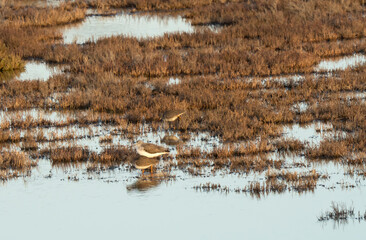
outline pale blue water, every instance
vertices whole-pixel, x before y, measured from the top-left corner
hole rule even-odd
[[[95,41],[101,38],[119,35],[122,35],[140,38],[144,38],[161,36],[167,33],[186,32],[190,33],[195,31],[189,22],[180,17],[148,15],[122,13],[115,16],[104,17],[98,16],[89,16],[80,24],[66,27],[63,31],[64,43],[69,44],[75,41],[76,43],[81,44],[91,40]]]
[[[61,74],[62,72],[62,68],[58,66],[53,66],[41,61],[28,61],[25,66],[25,70],[17,77],[15,79],[23,81],[30,80],[35,80],[46,81],[51,77],[57,74]]]
[[[214,192],[206,193],[198,192],[191,187],[201,183],[222,181],[223,177],[198,178],[186,177],[178,172],[176,181],[163,182],[156,186],[143,192],[137,191],[129,191],[125,188],[135,181],[138,172],[127,173],[124,170],[102,174],[106,179],[99,179],[94,175],[92,180],[87,180],[88,176],[79,171],[66,173],[54,170],[52,178],[44,178],[47,171],[42,174],[35,174],[25,182],[21,179],[9,182],[0,187],[0,222],[2,239],[106,239],[110,238],[137,239],[245,239],[363,239],[366,232],[366,222],[351,222],[347,225],[335,226],[331,221],[325,224],[317,221],[317,217],[324,211],[329,209],[332,201],[345,203],[361,210],[366,208],[366,194],[363,187],[345,191],[338,188],[334,191],[318,188],[314,194],[310,193],[301,195],[294,193],[287,193],[279,195],[271,195],[259,200],[248,195],[232,193],[226,194]],[[245,177],[230,176],[223,181],[240,184]],[[75,175],[80,176],[80,182],[67,181],[67,176]],[[119,180],[119,182],[107,183],[107,179]],[[47,169],[47,163],[40,163],[45,169]]]
[[[366,64],[366,56],[362,54],[354,54],[351,56],[347,56],[335,59],[325,60],[321,61],[315,68],[315,71],[328,71],[345,70],[350,67],[354,67]]]

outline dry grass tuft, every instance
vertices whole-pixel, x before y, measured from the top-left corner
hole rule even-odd
[[[52,7],[40,8],[32,6],[26,7],[6,5],[1,9],[2,14],[1,18],[5,20],[2,25],[9,25],[23,27],[35,26],[38,27],[45,27],[58,25],[70,23],[82,20],[85,18],[86,14],[85,15],[86,9],[84,8],[75,8],[69,3],[63,3],[59,6],[54,8]]]
[[[347,147],[345,143],[346,142],[340,142],[333,140],[327,139],[329,140],[322,141],[318,147],[310,148],[307,149],[306,156],[311,159],[338,159],[344,157],[347,152]]]
[[[5,181],[9,179],[14,178],[21,176],[25,174],[29,174],[31,167],[37,166],[37,162],[31,160],[28,155],[22,152],[14,151],[3,151],[3,149],[0,155],[0,180]]]
[[[64,148],[50,149],[49,148],[50,159],[54,165],[61,164],[69,164],[82,162],[86,162],[89,158],[90,153],[88,149],[86,147],[85,149],[80,147],[62,147]]]
[[[0,73],[2,73],[8,71],[20,70],[23,69],[24,65],[24,63],[19,57],[12,54],[11,54],[4,44],[2,42],[0,38]]]

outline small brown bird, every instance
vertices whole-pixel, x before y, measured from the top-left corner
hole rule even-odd
[[[158,157],[158,156],[169,153],[169,150],[165,148],[154,144],[148,143],[143,143],[142,141],[138,141],[136,145],[137,147],[137,151],[139,155],[144,156],[150,158]]]
[[[151,168],[151,175],[153,172],[153,166],[157,164],[159,161],[155,158],[139,157],[135,162],[135,167],[142,170],[142,174],[144,174],[144,170],[148,168]]]
[[[187,111],[183,110],[170,110],[165,112],[162,119],[163,119],[163,121],[173,122],[174,121],[179,117],[185,113]]]

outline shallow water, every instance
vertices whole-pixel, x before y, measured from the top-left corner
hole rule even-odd
[[[57,74],[61,74],[63,69],[58,66],[52,66],[44,62],[36,61],[30,61],[26,63],[25,67],[25,71],[20,74],[19,76],[15,77],[15,79],[23,81],[30,80],[35,80],[46,81],[51,77]]]
[[[311,238],[340,239],[349,238],[362,240],[366,222],[336,226],[331,222],[325,224],[317,222],[317,217],[323,212],[329,209],[332,201],[342,202],[361,210],[365,208],[366,193],[357,187],[346,192],[340,189],[330,190],[320,188],[316,190],[316,194],[309,193],[300,195],[290,192],[279,195],[271,195],[259,200],[248,195],[232,193],[226,194],[216,192],[204,193],[191,189],[195,185],[208,182],[219,183],[223,180],[224,184],[239,185],[246,178],[235,176],[224,178],[220,176],[205,178],[186,177],[178,172],[175,180],[171,180],[154,183],[142,191],[138,189],[128,191],[128,186],[138,181],[137,172],[130,173],[123,170],[116,170],[98,175],[88,174],[80,170],[52,168],[47,161],[40,161],[39,168],[30,179],[11,181],[0,187],[0,216],[0,223],[4,239],[11,239],[16,231],[18,238],[44,239],[50,236],[54,239],[65,239],[71,235],[75,238],[91,239],[112,238],[119,236],[126,238],[154,238],[166,239],[174,235],[176,239],[240,239],[245,236],[255,239],[307,239]],[[78,181],[68,180],[68,176]],[[20,225],[23,231],[18,231]]]
[[[172,77],[170,79],[169,77],[168,85],[176,85],[181,83],[181,79]]]
[[[309,104],[305,102],[299,102],[301,103],[297,103],[292,106],[292,110],[296,112],[304,112],[309,108]]]
[[[366,63],[366,59],[365,55],[361,54],[354,54],[351,56],[347,56],[335,59],[325,60],[323,60],[315,67],[315,71],[319,72],[324,71],[328,71],[328,72],[340,70],[345,70],[348,68],[350,68],[358,66],[363,65]]]
[[[46,128],[42,130],[47,139],[52,139],[53,134],[56,136],[60,136],[64,135],[68,132],[73,132],[76,140],[65,140],[59,141],[54,145],[58,147],[69,146],[78,146],[86,148],[93,152],[100,153],[106,148],[112,146],[133,146],[139,140],[164,146],[170,150],[170,155],[174,157],[177,153],[176,147],[165,144],[162,140],[164,136],[171,135],[175,136],[179,139],[179,143],[184,148],[198,148],[202,151],[212,151],[214,147],[220,145],[220,139],[216,137],[212,137],[207,133],[191,133],[188,141],[183,143],[178,133],[163,130],[155,132],[149,131],[141,135],[135,136],[130,140],[127,135],[119,133],[117,127],[109,126],[95,126],[81,127],[76,125],[68,127],[56,127]],[[112,135],[112,143],[100,143],[100,137]],[[48,143],[40,144],[40,147],[48,147]]]
[[[65,121],[70,118],[74,118],[74,114],[71,112],[49,111],[41,109],[35,108],[34,109],[30,109],[21,111],[0,111],[0,124],[4,122],[5,121],[24,120],[28,118],[30,118],[36,120],[42,120],[40,119],[48,120],[52,122],[58,122]],[[80,114],[83,111],[79,111]]]
[[[366,100],[366,92],[345,92],[341,94],[340,93],[340,98],[341,98],[345,99],[349,101],[353,100],[356,101],[365,102]]]
[[[60,5],[62,3],[66,1],[64,0],[42,0],[44,1],[40,0],[42,1],[37,1],[36,0],[35,5],[42,7],[47,6],[56,7]],[[71,0],[73,1],[75,0]]]
[[[332,131],[333,127],[331,124],[316,123],[312,123],[312,124],[303,125],[297,124],[289,125],[284,128],[283,132],[283,136],[286,138],[290,138],[299,140],[302,142],[307,142],[313,145],[318,145],[321,141],[327,137],[330,137],[334,135],[334,132]]]
[[[89,40],[95,41],[101,38],[119,35],[122,35],[140,38],[144,38],[161,36],[168,33],[183,32],[192,33],[194,29],[189,22],[180,17],[162,16],[152,15],[154,16],[124,13],[123,13],[115,16],[88,16],[82,23],[73,26],[67,27],[62,31],[65,45],[75,42],[79,44],[85,43]]]
[[[366,64],[366,56],[362,54],[353,54],[353,55],[336,58],[322,60],[318,65],[314,66],[314,72],[313,76],[316,80],[320,77],[329,77],[334,76],[334,71],[343,71],[349,68],[360,66]],[[305,80],[305,76],[301,74],[290,74],[290,75],[267,77],[261,79],[263,86],[268,81],[273,81],[283,83],[288,83],[291,81],[295,82],[299,82]]]

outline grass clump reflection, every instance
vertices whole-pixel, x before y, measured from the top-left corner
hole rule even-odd
[[[320,222],[326,222],[332,220],[338,225],[343,224],[347,224],[349,220],[354,220],[359,221],[359,222],[363,220],[366,221],[366,210],[363,214],[359,211],[356,213],[353,206],[347,207],[345,203],[340,203],[332,202],[331,205],[331,210],[321,214],[318,218],[319,223]]]

